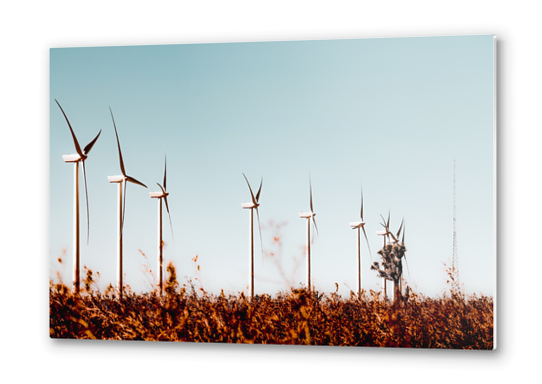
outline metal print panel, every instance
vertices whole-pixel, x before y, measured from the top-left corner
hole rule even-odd
[[[63,338],[421,348],[494,349],[495,265],[495,38],[488,36],[467,36],[74,48],[54,48],[50,53],[50,338]]]

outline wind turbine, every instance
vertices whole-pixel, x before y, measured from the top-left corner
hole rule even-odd
[[[392,255],[396,255],[395,246],[399,244],[399,239],[404,223],[404,218],[402,221],[398,231],[395,235],[391,232],[389,228],[390,218],[390,214],[388,214],[388,219],[387,221],[381,216],[384,222],[380,224],[386,229],[383,231],[377,231],[377,234],[382,235],[384,239],[384,248],[386,248],[386,237],[391,237],[390,244],[393,248],[387,252],[393,252]],[[397,268],[402,271],[402,266],[396,264],[401,262],[400,257],[398,262],[395,257],[392,260]],[[384,292],[384,296],[387,296],[386,278],[383,278]],[[402,289],[401,278],[402,272],[401,272],[398,278],[399,289],[402,293]],[[393,291],[395,300],[396,288],[396,283],[394,280],[394,287]],[[404,247],[404,231],[403,236],[402,244]]]
[[[312,290],[311,283],[311,265],[310,261],[311,251],[311,242],[310,225],[311,217],[314,224],[314,226],[319,237],[317,226],[315,221],[315,217],[316,213],[314,213],[312,197],[312,189],[310,176],[309,174],[310,198],[310,212],[305,212],[299,213],[300,218],[307,218],[307,286],[309,291]]]
[[[406,248],[405,248],[403,257],[405,258],[405,262],[407,267],[407,271],[409,276],[409,281],[411,280],[410,275],[408,264],[406,256]],[[404,246],[405,233],[406,229],[406,223],[403,228],[402,239],[401,241],[401,245]],[[402,293],[402,281],[400,281],[400,287]]]
[[[108,176],[109,183],[118,183],[118,245],[117,249],[118,275],[117,284],[119,292],[119,297],[122,298],[123,294],[123,229],[125,208],[126,190],[126,183],[129,182],[140,185],[146,188],[148,187],[134,178],[126,174],[123,161],[120,144],[116,127],[111,107],[110,110],[115,131],[119,153],[119,159],[122,175],[112,176]],[[123,184],[124,186],[124,194],[123,191]]]
[[[402,266],[401,264],[402,262],[400,258],[399,259],[396,263],[397,263],[397,268],[400,272],[397,281],[398,282],[394,281],[394,289],[393,287],[394,300],[396,299],[397,289],[396,285],[398,284],[399,292],[402,293],[402,284],[401,280],[402,276]],[[392,238],[391,243],[394,247],[395,246],[399,244],[399,239],[404,222],[404,218],[401,223],[401,225],[398,231],[395,236],[390,231],[390,235]],[[403,246],[404,244],[404,235],[403,237]],[[387,230],[389,230],[388,227]]]
[[[67,122],[73,139],[77,154],[63,155],[63,160],[67,163],[74,163],[74,234],[73,232],[74,239],[73,262],[74,266],[73,275],[73,285],[75,293],[79,293],[80,287],[80,259],[79,224],[79,163],[81,163],[82,167],[85,186],[85,190],[87,211],[87,245],[89,240],[89,215],[88,194],[85,167],[85,160],[87,159],[88,155],[101,133],[101,129],[97,135],[82,151],[69,121],[65,113],[57,100],[55,99]]]
[[[351,222],[349,223],[352,229],[357,229],[357,245],[358,267],[357,269],[358,273],[358,279],[357,284],[358,292],[358,296],[361,296],[362,283],[361,270],[361,236],[360,229],[363,230],[366,240],[369,251],[369,253],[371,260],[372,265],[372,259],[370,247],[365,229],[364,227],[365,223],[363,217],[363,193],[361,190],[361,209],[360,216],[361,222]]]
[[[383,221],[384,222],[380,224],[386,229],[383,231],[376,231],[377,235],[382,235],[383,237],[384,244],[382,245],[385,247],[387,243],[387,239],[391,237],[392,238],[391,242],[397,242],[397,239],[389,229],[390,216],[389,212],[387,222],[381,214],[381,217]]]
[[[158,265],[159,285],[159,289],[160,295],[162,295],[163,289],[163,252],[162,229],[162,199],[164,200],[169,218],[172,235],[173,239],[173,232],[170,213],[167,200],[168,192],[166,192],[167,187],[166,184],[166,177],[167,163],[165,157],[164,177],[163,182],[163,186],[157,183],[161,190],[160,192],[149,192],[151,198],[157,198],[158,202]]]
[[[243,209],[250,209],[250,254],[249,267],[250,275],[249,277],[251,298],[254,296],[254,255],[253,214],[253,210],[256,210],[257,217],[260,236],[260,241],[262,245],[262,259],[263,257],[263,246],[261,236],[261,230],[258,211],[260,194],[263,181],[263,177],[261,180],[260,186],[255,197],[247,178],[245,174],[243,173],[245,179],[249,188],[251,194],[252,202],[248,203],[241,203]]]
[[[386,246],[386,238],[390,236],[391,232],[389,230],[389,226],[390,214],[389,212],[387,223],[384,219],[382,215],[381,216],[384,222],[380,224],[386,229],[383,231],[376,231],[376,234],[379,235],[383,236],[383,250]],[[384,276],[382,279],[383,291],[384,297],[387,297],[387,280]]]
[[[403,219],[399,228],[399,229],[395,235],[390,231],[389,230],[389,220],[385,230],[388,232],[390,237],[391,237],[391,241],[389,241],[393,244],[398,244],[399,242],[399,238],[403,227],[404,221],[404,219]]]

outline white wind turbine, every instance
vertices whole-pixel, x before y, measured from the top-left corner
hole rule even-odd
[[[318,235],[319,236],[315,218],[316,213],[314,213],[312,197],[312,189],[310,176],[309,174],[310,198],[310,212],[305,212],[299,213],[299,218],[307,218],[307,287],[309,291],[312,290],[311,281],[311,265],[310,261],[311,251],[311,233],[310,229],[311,223],[311,217],[315,228]]]
[[[383,221],[384,222],[380,224],[386,229],[383,231],[376,231],[376,234],[379,235],[383,236],[383,247],[385,247],[387,243],[386,239],[390,237],[390,235],[394,236],[393,235],[389,230],[389,226],[390,214],[388,215],[388,219],[387,221],[384,219],[382,215],[381,216]]]
[[[125,208],[126,192],[126,184],[128,181],[142,186],[147,188],[147,186],[130,176],[126,175],[117,131],[116,126],[112,112],[110,107],[110,112],[112,117],[119,151],[119,159],[122,175],[112,176],[108,176],[109,183],[118,183],[118,244],[117,251],[118,271],[117,286],[119,293],[119,297],[122,298],[123,294],[123,229]],[[123,183],[124,185],[124,194],[123,191]]]
[[[74,239],[73,262],[74,266],[73,275],[73,286],[75,293],[79,293],[80,287],[80,250],[79,227],[79,163],[81,163],[82,167],[85,186],[85,191],[87,210],[87,245],[89,240],[89,213],[88,196],[85,167],[85,160],[87,159],[88,155],[101,133],[101,129],[97,135],[82,151],[69,121],[65,113],[57,100],[55,99],[67,122],[73,139],[77,154],[63,155],[63,160],[67,163],[74,163],[74,231],[73,235]]]
[[[401,233],[401,228],[403,228],[403,233],[402,236],[401,245],[405,246],[404,245],[404,241],[406,228],[406,225],[403,227],[404,222],[404,218],[398,233],[397,234],[397,239],[399,236],[400,231]],[[400,278],[399,281],[399,289],[402,294],[402,278]],[[405,254],[402,256],[405,258],[405,262],[407,266],[407,270],[409,274],[408,268],[408,265],[406,257],[406,247],[405,250]],[[402,267],[401,269],[401,276],[402,274]],[[409,281],[410,279],[410,273],[409,275]],[[395,288],[394,290],[394,295],[395,293]]]
[[[249,286],[251,297],[255,296],[254,295],[254,249],[253,218],[253,212],[255,208],[257,217],[260,236],[260,240],[262,247],[262,258],[263,256],[263,246],[261,236],[261,229],[260,225],[258,208],[260,204],[259,203],[259,199],[263,181],[263,177],[261,180],[260,186],[255,197],[247,178],[243,172],[243,175],[249,188],[251,194],[252,202],[250,203],[241,203],[243,209],[250,209],[250,246],[249,275]]]
[[[362,283],[361,262],[361,236],[360,238],[361,233],[360,229],[363,230],[364,235],[366,239],[367,245],[369,250],[369,254],[371,261],[372,265],[372,259],[370,247],[365,229],[364,227],[365,223],[363,217],[363,193],[361,190],[361,209],[360,216],[361,222],[351,222],[349,223],[352,229],[357,229],[357,247],[358,265],[357,269],[358,275],[357,286],[358,296],[361,296]]]
[[[393,233],[390,233],[390,235],[392,238],[391,243],[393,244],[397,244],[399,243],[399,239],[401,232],[403,228],[404,223],[404,219],[402,219],[402,221],[398,231],[394,236]]]
[[[160,192],[149,192],[151,198],[157,198],[158,202],[158,275],[159,279],[158,282],[160,295],[162,295],[163,289],[163,252],[162,229],[162,199],[164,200],[169,218],[172,235],[173,239],[173,232],[170,213],[167,200],[168,192],[166,192],[167,187],[166,182],[167,181],[166,177],[167,163],[165,157],[164,177],[163,182],[163,186],[157,183],[161,190]]]
[[[405,235],[406,229],[406,224],[404,224],[404,219],[403,219],[400,227],[397,233],[395,238],[392,242],[394,243],[392,244],[398,244],[400,240],[398,240],[402,229],[402,234],[401,245],[404,246]],[[406,256],[406,249],[405,247],[405,252],[403,256],[407,267],[407,271],[409,275],[409,279],[410,281],[410,276],[407,259]],[[402,291],[402,279],[399,279],[399,289],[401,293]],[[395,293],[395,288],[394,290],[394,295]]]
[[[388,218],[387,223],[382,216],[381,216],[384,222],[380,224],[385,228],[385,231],[383,231],[385,236],[391,238],[390,241],[391,244],[397,244],[399,243],[399,239],[403,226],[404,222],[404,218],[402,221],[399,229],[395,235],[389,230],[390,215]]]
[[[376,234],[379,235],[383,236],[383,248],[387,247],[386,246],[386,240],[388,236],[392,233],[389,231],[389,227],[390,213],[388,215],[388,221],[386,222],[382,216],[381,214],[381,216],[384,222],[385,223],[381,223],[382,227],[383,225],[385,229],[384,231],[376,231]],[[387,297],[387,280],[384,276],[382,279],[382,283],[383,287],[382,286],[384,297]]]
[[[390,218],[390,214],[389,212],[387,222],[381,214],[382,221],[384,222],[380,224],[386,229],[383,231],[376,231],[377,235],[382,235],[384,243],[382,248],[386,247],[387,243],[386,239],[389,238],[389,243],[394,245],[399,243],[399,239],[404,223],[404,219],[402,220],[401,225],[395,236],[389,229]],[[383,277],[383,288],[384,296],[387,297],[387,279]],[[404,244],[404,231],[403,233],[403,246]],[[395,295],[395,286],[393,291]]]

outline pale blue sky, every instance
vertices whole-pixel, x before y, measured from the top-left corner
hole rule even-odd
[[[343,296],[356,287],[356,236],[347,223],[359,218],[360,184],[364,189],[366,226],[375,261],[383,239],[374,233],[380,229],[380,216],[390,212],[394,231],[405,217],[408,268],[404,276],[416,291],[433,296],[447,289],[443,262],[452,262],[452,189],[454,157],[457,163],[457,230],[460,276],[467,292],[494,295],[493,180],[493,36],[409,38],[51,49],[50,86],[51,223],[50,236],[52,276],[59,267],[66,281],[72,280],[73,166],[64,163],[61,155],[76,153],[68,127],[54,99],[62,104],[82,147],[103,130],[86,163],[90,206],[90,242],[87,247],[84,190],[81,196],[81,263],[100,273],[100,288],[116,281],[116,221],[117,189],[106,176],[120,174],[114,131],[108,107],[113,109],[128,174],[148,185],[148,190],[130,183],[127,190],[124,256],[125,282],[137,291],[149,289],[140,265],[146,261],[138,250],[145,252],[152,269],[156,270],[156,201],[148,196],[163,179],[164,147],[168,157],[168,190],[176,245],[172,245],[169,224],[164,220],[165,260],[175,262],[179,276],[197,277],[211,293],[245,290],[248,283],[248,212],[239,205],[251,199],[241,172],[245,172],[255,190],[263,176],[260,213],[261,225],[268,228],[268,222],[287,223],[281,230],[283,243],[282,266],[286,276],[297,284],[305,281],[305,222],[297,214],[309,208],[308,170],[312,178],[314,205],[320,235],[312,247],[312,282],[319,291],[334,291],[336,281]],[[255,255],[255,293],[275,293],[288,287],[270,258],[262,262],[258,237]],[[363,243],[363,288],[376,290],[380,287]],[[271,230],[262,229],[264,250],[273,251]],[[55,261],[66,247],[67,251],[61,268]],[[199,272],[191,259],[198,255]]]

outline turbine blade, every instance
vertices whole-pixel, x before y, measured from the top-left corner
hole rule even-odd
[[[148,187],[144,184],[140,182],[134,178],[129,176],[124,176],[126,177],[126,181],[129,181],[135,184],[141,185],[142,186],[146,188]]]
[[[369,252],[371,263],[372,265],[372,255],[368,239],[364,226],[362,226],[362,227],[367,244],[369,251]]]
[[[120,143],[118,136],[118,132],[117,131],[115,122],[111,108],[110,109],[109,107],[112,118],[116,135],[117,143],[118,144],[119,156],[121,171],[124,177],[126,174],[123,161],[121,150]]]
[[[260,201],[259,200],[259,198],[262,186],[263,181],[263,177],[262,177],[259,189],[256,195],[256,202]]]
[[[309,177],[310,193],[310,208],[312,214],[314,212],[313,207],[312,190],[310,174],[309,173]]]
[[[409,281],[411,281],[410,273],[409,271],[408,262],[406,256],[406,252],[405,255],[403,257],[405,258],[405,262],[407,267],[407,271],[409,276]]]
[[[402,245],[404,245],[404,241],[406,229],[406,224],[405,227],[403,231],[402,241]]]
[[[397,238],[401,237],[400,236],[404,221],[404,218],[401,223],[401,225],[396,235]]]
[[[86,206],[87,210],[87,246],[89,243],[89,210],[88,195],[87,182],[86,177],[85,162],[83,159],[82,163],[82,167],[84,180],[85,186]]]
[[[172,223],[171,217],[168,206],[167,198],[168,197],[164,196],[164,199],[168,215],[170,224],[171,231],[173,243],[174,243],[174,239]]]
[[[250,191],[252,200],[255,205],[257,205],[257,202],[252,191],[251,187],[245,174],[243,172],[243,175],[246,181]]]
[[[166,178],[167,162],[166,155],[165,153],[165,158],[164,175],[164,179],[163,181],[164,189],[167,189],[166,182]]]
[[[167,197],[165,196],[164,196],[164,200],[165,202],[166,208],[168,215],[170,214],[168,205],[167,201]]]
[[[173,242],[174,244],[174,240],[173,231],[171,217],[168,205],[166,193],[165,189],[158,183],[157,184],[161,189],[164,194],[164,200],[166,207],[167,213],[168,213],[171,230]]]
[[[386,221],[382,215],[380,215],[383,221],[383,223],[380,223],[383,227],[387,229]]]
[[[318,230],[314,216],[312,218],[314,224],[314,228],[315,227],[318,238],[319,238],[319,234]]]
[[[262,255],[262,263],[264,259],[263,248],[263,244],[261,232],[261,228],[260,224],[259,213],[258,208],[256,208],[256,212],[257,216],[258,225],[260,240]]]
[[[163,197],[165,202],[166,208],[168,215],[170,214],[168,205],[167,200],[167,196],[165,196]]]
[[[386,223],[386,227],[389,228],[390,216],[390,210],[388,214],[388,219]]]
[[[390,217],[390,211],[388,214],[388,218],[386,226],[386,231],[388,232],[388,236],[389,236],[394,240],[392,241],[396,242],[398,241],[394,234],[390,231],[389,227]]]
[[[363,220],[363,192],[361,188],[361,209],[360,216],[362,222]]]
[[[78,154],[82,157],[83,157],[83,152],[82,152],[76,137],[71,125],[64,111],[57,100],[55,98],[55,100],[57,104],[61,110],[66,120],[72,135],[76,150]]]
[[[125,215],[125,211],[126,193],[126,189],[127,183],[125,179],[124,182],[124,186],[123,203],[122,219],[121,226],[121,238],[122,236],[124,223]]]
[[[166,192],[164,188],[158,183],[157,184],[161,189],[164,195],[166,195]]]
[[[311,236],[311,244],[315,243],[314,242],[315,237],[314,236],[314,232],[316,232],[318,238],[319,238],[319,234],[317,226],[313,215],[312,219],[313,221],[313,225],[314,229]]]
[[[97,136],[84,148],[83,152],[85,155],[89,155],[88,154],[92,148],[99,137],[101,133],[102,130],[100,130]]]

